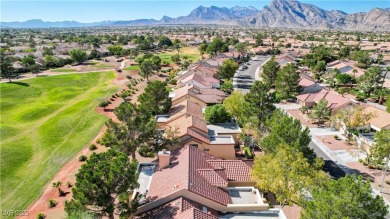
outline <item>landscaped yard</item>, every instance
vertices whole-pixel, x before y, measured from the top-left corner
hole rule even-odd
[[[76,69],[68,68],[58,68],[60,69],[55,69],[49,70],[52,72],[77,72],[77,70]]]
[[[0,83],[1,96],[0,101],[1,111],[0,116],[0,137],[2,141],[1,148],[1,192],[2,196],[1,201],[2,210],[23,210],[35,200],[40,194],[45,185],[49,182],[60,168],[85,145],[93,139],[102,127],[107,118],[95,112],[95,108],[102,99],[114,93],[117,89],[111,82],[115,75],[113,72],[100,72],[95,73],[60,75],[41,78],[35,78],[13,83]]]

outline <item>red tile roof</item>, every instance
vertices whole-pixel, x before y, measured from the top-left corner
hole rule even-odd
[[[209,88],[200,88],[196,86],[192,85],[187,85],[180,88],[175,91],[175,96],[173,97],[173,101],[174,101],[186,95],[190,95],[197,99],[201,100],[205,103],[221,103],[227,96],[224,92],[217,89]]]
[[[186,77],[179,81],[184,84],[190,81],[195,81],[207,87],[211,88],[213,83],[219,83],[220,81],[218,79],[210,77],[203,77],[199,75],[194,73],[195,74],[190,75]]]
[[[317,103],[321,100],[324,99],[328,101],[328,105],[332,110],[340,107],[349,103],[352,103],[352,101],[335,92],[331,91],[322,90],[320,91],[315,93],[311,93],[299,95],[298,94],[297,99],[298,99],[305,102],[313,102]]]
[[[204,197],[214,202],[224,205],[231,204],[232,202],[228,191],[220,187],[226,186],[226,182],[233,181],[248,182],[252,182],[250,174],[250,168],[247,163],[240,160],[222,160],[214,157],[209,154],[191,146],[186,146],[181,149],[174,151],[171,158],[171,163],[167,168],[157,171],[153,174],[151,184],[146,198],[151,200],[151,201],[162,198],[179,190],[184,189]]]
[[[206,213],[201,210],[203,206],[196,202],[183,197],[178,198],[173,200],[165,204],[152,209],[149,211],[139,216],[135,217],[137,219],[195,219],[218,219],[218,212],[213,209],[207,208],[208,212]]]
[[[203,117],[202,106],[190,100],[185,100],[177,104],[171,108],[168,114],[170,115],[169,119],[166,121],[168,122],[172,121],[180,117],[185,114],[194,116],[202,118]]]

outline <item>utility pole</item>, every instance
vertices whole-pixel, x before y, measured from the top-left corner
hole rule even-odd
[[[380,187],[380,191],[379,191],[381,194],[383,187],[385,178],[388,166],[389,166],[390,157],[390,153],[387,159],[386,164],[382,178],[381,186]]]

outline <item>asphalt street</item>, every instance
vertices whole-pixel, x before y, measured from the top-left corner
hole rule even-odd
[[[247,93],[250,89],[251,85],[253,84],[256,79],[256,72],[257,68],[261,66],[264,62],[270,58],[270,56],[256,56],[250,60],[246,65],[248,66],[248,69],[242,70],[244,71],[237,70],[233,78],[233,84],[235,88],[235,90],[240,90],[243,94]]]

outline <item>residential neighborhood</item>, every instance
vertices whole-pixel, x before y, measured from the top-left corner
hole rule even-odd
[[[262,11],[249,7],[200,7],[186,16],[174,18],[164,16],[161,20],[147,19],[99,23],[65,23],[63,27],[18,27],[25,23],[1,22],[0,52],[1,56],[0,100],[1,170],[2,218],[99,218],[252,219],[279,219],[390,218],[390,31],[378,24],[373,30],[339,29],[340,21],[354,15],[334,10],[322,10],[342,20],[308,26],[299,19],[293,20],[301,28],[269,25],[265,27],[254,26],[276,8],[302,10],[302,16],[309,18],[320,7],[291,0],[273,0]],[[294,18],[290,16],[281,23],[286,26]],[[211,15],[224,17],[209,23]],[[389,13],[384,9],[377,9],[376,13]],[[203,21],[194,24],[185,19]]]

